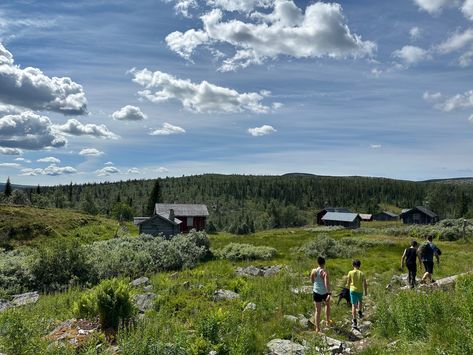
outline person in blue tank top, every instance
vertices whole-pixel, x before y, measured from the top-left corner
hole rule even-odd
[[[328,327],[331,323],[330,316],[330,303],[331,295],[328,271],[325,270],[325,259],[322,257],[318,257],[317,262],[319,266],[311,271],[310,278],[313,285],[313,298],[315,305],[315,315],[316,332],[320,332],[321,311],[322,307],[322,302],[325,302],[326,323]]]

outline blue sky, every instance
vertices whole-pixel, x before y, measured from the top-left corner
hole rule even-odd
[[[5,0],[0,5],[0,178],[22,184],[63,184],[71,182],[104,181],[211,173],[272,174],[303,172],[325,175],[366,175],[418,180],[433,178],[473,176],[473,124],[473,0],[340,1],[336,3],[280,0],[174,0],[108,1],[92,0],[70,2],[62,1]]]

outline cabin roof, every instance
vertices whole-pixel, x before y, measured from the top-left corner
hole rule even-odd
[[[372,214],[368,214],[360,213],[359,216],[364,220],[368,220],[372,218],[373,216]]]
[[[173,219],[175,220],[170,220],[169,217],[169,213],[159,213],[151,217],[135,217],[134,219],[134,223],[135,225],[139,225],[150,220],[155,218],[159,218],[165,220],[165,221],[175,225],[178,225],[182,223],[182,221],[176,218]]]
[[[322,220],[327,221],[334,221],[349,222],[353,222],[355,219],[360,218],[359,214],[355,213],[332,212],[327,212],[322,218]]]
[[[392,212],[388,211],[384,211],[378,214],[385,214],[391,217],[398,217],[398,215]]]
[[[438,215],[432,211],[422,206],[417,206],[411,209],[403,210],[404,211],[400,214],[402,215],[406,214],[414,210],[418,210],[418,211],[427,215],[432,218],[438,217]]]
[[[169,215],[169,211],[173,208],[175,216],[184,216],[205,217],[210,216],[206,205],[202,204],[166,204],[156,203],[155,206],[155,214],[159,214],[163,213]]]

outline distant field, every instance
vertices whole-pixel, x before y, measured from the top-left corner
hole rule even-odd
[[[85,243],[112,238],[118,230],[118,221],[91,215],[78,211],[64,209],[38,208],[26,206],[22,206],[0,205],[0,246],[6,248],[11,248],[27,244],[32,245],[38,244],[60,238],[73,238]],[[126,226],[133,234],[137,233],[134,227],[130,222]]]

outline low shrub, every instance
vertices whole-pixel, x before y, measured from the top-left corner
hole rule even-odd
[[[11,294],[20,293],[31,290],[34,278],[31,270],[31,266],[35,259],[35,256],[32,252],[14,251],[5,252],[7,251],[0,249],[0,288],[4,293]]]
[[[390,240],[370,240],[362,239],[355,237],[346,237],[339,240],[341,241],[339,242],[347,246],[352,246],[363,249],[367,248],[380,247],[389,247],[395,245],[395,242],[394,242]]]
[[[76,316],[86,318],[99,317],[101,325],[103,329],[112,329],[117,330],[120,325],[126,325],[133,316],[135,312],[135,308],[132,300],[130,287],[125,281],[114,279],[102,281],[97,287],[82,295],[78,302],[74,306],[74,312]]]
[[[249,260],[268,260],[277,255],[277,251],[275,248],[264,246],[255,246],[250,244],[236,243],[230,243],[215,253],[218,257],[234,261]]]
[[[325,234],[321,234],[323,235],[318,235],[315,239],[307,243],[296,251],[303,253],[308,257],[313,258],[320,256],[330,258],[347,258],[357,254],[361,254],[361,250],[355,246],[346,245],[341,242],[339,242]]]

